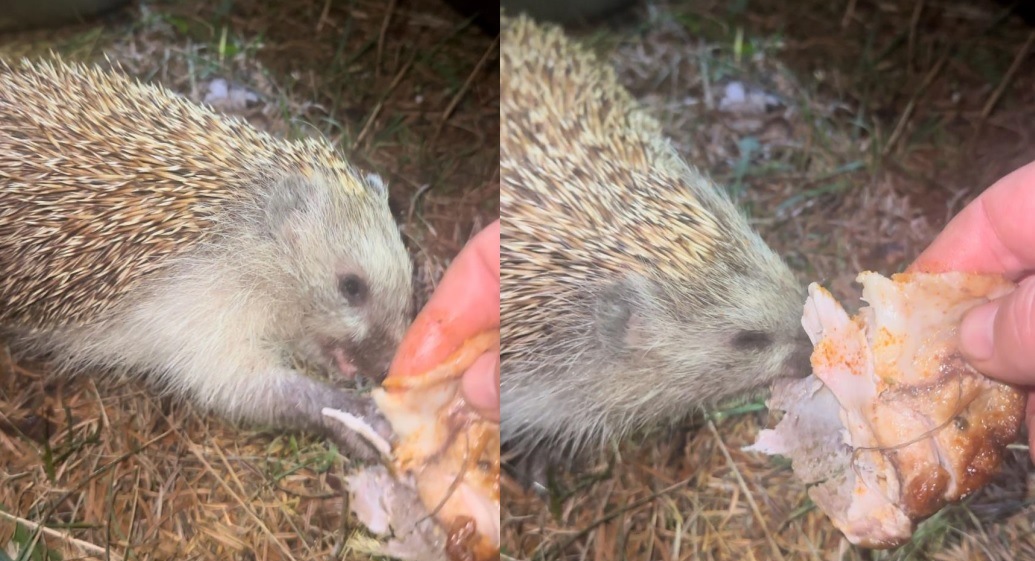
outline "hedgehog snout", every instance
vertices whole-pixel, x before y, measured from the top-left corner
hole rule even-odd
[[[347,338],[327,340],[320,343],[320,347],[324,355],[337,370],[339,374],[347,378],[362,376],[378,382],[384,379],[400,338],[384,329],[374,328],[363,338],[357,341],[351,340]]]
[[[737,355],[750,356],[770,357],[767,362],[770,366],[759,381],[766,384],[772,377],[804,377],[811,373],[810,359],[813,346],[802,329],[792,333],[744,329],[733,334],[729,341],[729,346]]]
[[[811,358],[813,346],[807,335],[803,329],[799,329],[797,334],[792,341],[792,350],[789,356],[785,362],[785,377],[804,377],[812,373],[811,362]]]

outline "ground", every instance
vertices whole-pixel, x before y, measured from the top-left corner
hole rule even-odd
[[[853,308],[858,306],[857,272],[870,269],[888,274],[902,270],[965,203],[1008,171],[1035,159],[1035,60],[1032,53],[1035,30],[996,2],[943,0],[728,2],[646,2],[607,21],[570,30],[616,67],[624,84],[660,119],[681,153],[734,192],[765,238],[790,263],[803,282],[820,281]],[[809,502],[786,462],[740,451],[772,420],[759,402],[698,417],[637,443],[627,443],[589,472],[561,478],[545,501],[510,485],[504,490],[504,559],[581,560],[900,560],[1035,559],[1035,511],[1026,444],[1017,444],[999,480],[961,505],[945,510],[922,526],[912,543],[892,552],[869,552],[852,547]],[[732,82],[772,97],[758,109],[729,106]]]
[[[0,35],[0,58],[48,56],[50,50],[65,58],[107,65],[106,58],[142,80],[159,83],[196,101],[204,101],[213,80],[222,79],[252,98],[247,104],[218,108],[244,117],[259,127],[285,137],[325,134],[361,169],[382,174],[391,188],[392,204],[417,267],[419,301],[425,299],[449,262],[472,234],[499,216],[498,42],[437,0],[334,2],[330,0],[208,2],[201,0],[141,0],[111,15],[60,29]],[[88,375],[67,382],[51,378],[45,364],[14,364],[5,353],[0,361],[0,559],[296,560],[317,559],[368,559],[369,538],[348,515],[341,478],[352,465],[325,441],[305,435],[283,435],[232,426],[176,400],[156,396],[147,384]]]

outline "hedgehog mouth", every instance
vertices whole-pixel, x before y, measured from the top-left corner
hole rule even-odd
[[[356,382],[362,378],[380,382],[384,375],[375,364],[370,363],[365,355],[346,344],[338,343],[323,344],[323,352],[327,360],[342,378]]]
[[[340,374],[348,379],[354,379],[357,377],[359,370],[357,366],[349,355],[344,347],[339,345],[329,345],[324,348],[331,361],[335,366]]]
[[[329,368],[336,371],[344,378],[348,380],[357,380],[364,378],[380,384],[383,379],[396,349],[387,341],[374,340],[366,339],[358,342],[347,339],[328,337],[318,341],[318,346]]]

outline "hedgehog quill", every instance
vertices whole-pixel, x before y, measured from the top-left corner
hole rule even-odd
[[[660,129],[619,84],[613,71],[554,27],[541,26],[524,17],[504,19],[501,52],[501,254],[501,384],[503,440],[522,455],[543,458],[542,450],[573,452],[684,417],[693,409],[763,387],[776,377],[808,375],[811,346],[798,322],[805,291],[782,260],[766,245],[722,189],[681,159]]]
[[[88,369],[149,375],[166,388],[232,420],[324,433],[357,456],[377,457],[365,439],[320,414],[324,406],[351,412],[387,434],[390,429],[370,399],[310,378],[289,366],[292,355],[315,361],[348,376],[360,373],[377,379],[383,375],[411,317],[412,266],[388,207],[387,189],[376,176],[361,176],[323,139],[289,143],[257,131],[241,120],[221,117],[159,87],[139,83],[119,73],[60,62],[0,64],[0,323],[17,354],[45,354],[65,374]]]

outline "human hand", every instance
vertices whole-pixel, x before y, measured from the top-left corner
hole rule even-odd
[[[960,328],[960,352],[977,370],[989,376],[1028,388],[1027,422],[1029,435],[1035,443],[1035,367],[1035,274],[1035,196],[1035,161],[1004,177],[983,193],[959,213],[909,268],[913,271],[929,272],[958,271],[981,273],[998,273],[1018,282],[1018,288],[1007,296],[977,307],[965,316]],[[1035,460],[1035,444],[1030,452]]]
[[[471,337],[500,326],[500,223],[499,219],[473,237],[451,264],[431,298],[419,314],[405,336],[391,367],[391,372],[423,372],[439,364]],[[499,378],[499,349],[478,358],[464,374],[461,387],[466,401],[487,419],[498,422],[500,415]]]

